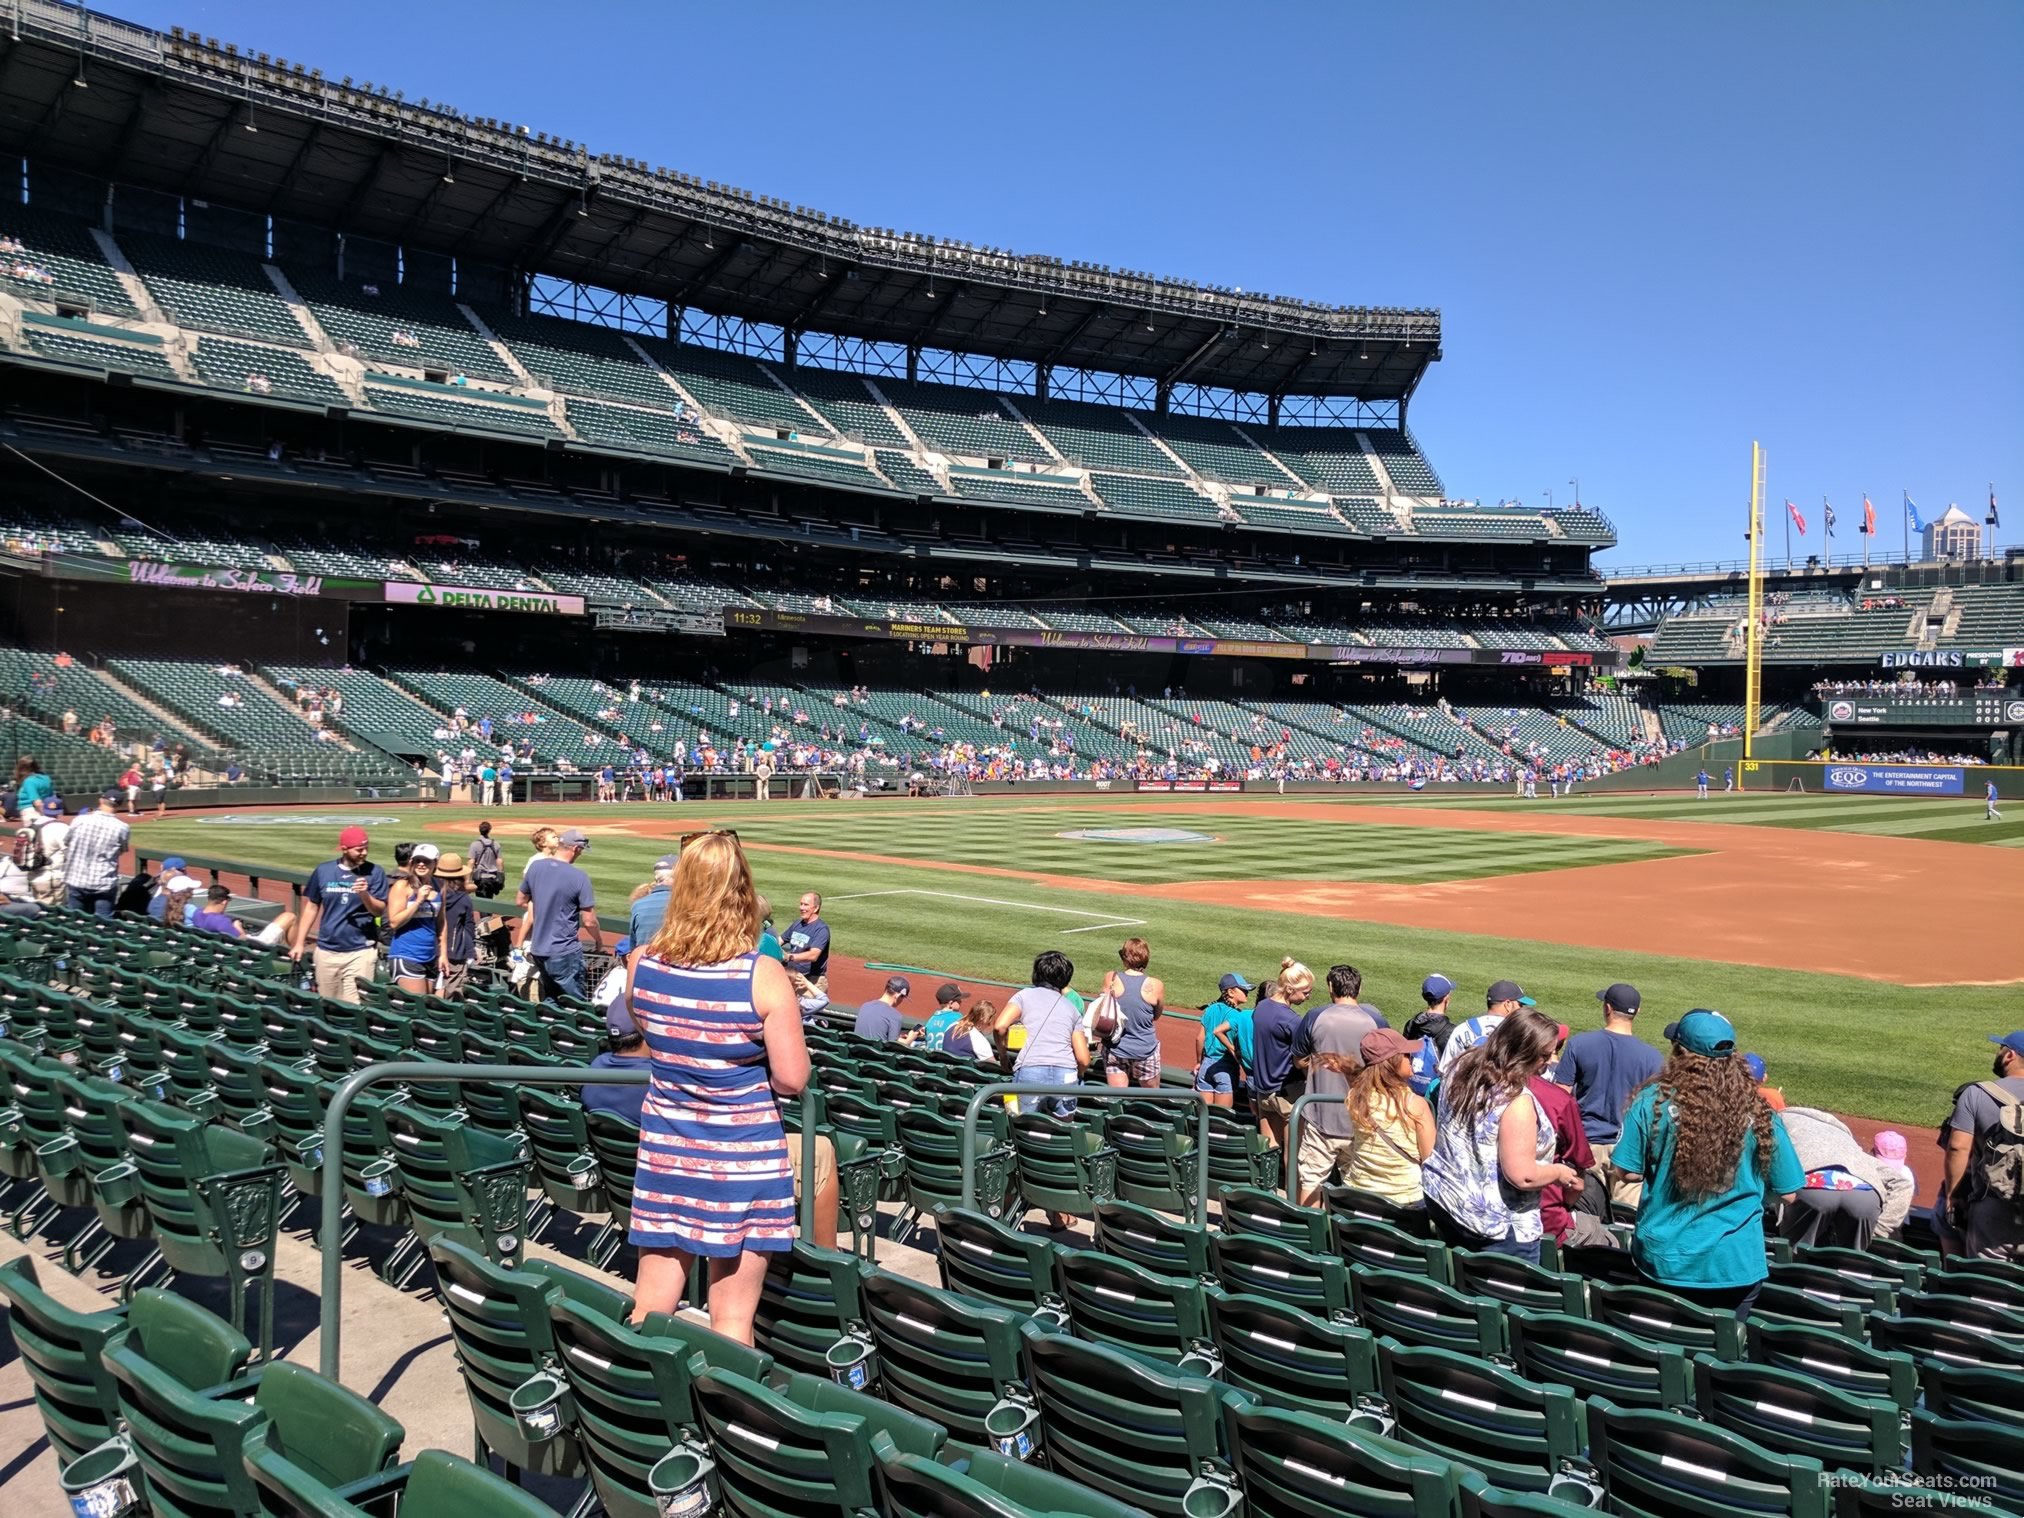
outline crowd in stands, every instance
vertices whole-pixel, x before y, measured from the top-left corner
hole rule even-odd
[[[1959,681],[1950,679],[1927,680],[1909,676],[1896,679],[1840,680],[1821,680],[1810,688],[1816,696],[1868,696],[1907,699],[1955,699],[1964,688]],[[1979,677],[1968,689],[1972,691],[1999,691],[2005,688],[2005,677],[1999,672]]]
[[[1839,745],[1824,745],[1808,754],[1807,758],[1830,762],[1849,762],[1863,764],[1898,764],[1960,766],[1988,765],[1990,761],[1985,752],[1979,753],[1966,747],[1945,748],[1929,745],[1923,746]]]
[[[0,267],[0,271],[13,279],[52,287],[57,282],[54,274],[43,266],[20,256],[27,251],[20,239],[8,234],[0,234],[0,257],[6,260]]]

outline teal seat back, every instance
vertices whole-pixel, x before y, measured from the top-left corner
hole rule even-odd
[[[1436,1240],[1415,1237],[1387,1223],[1337,1213],[1329,1215],[1332,1247],[1351,1266],[1398,1273],[1416,1274],[1443,1285],[1452,1285],[1455,1276],[1447,1247]]]
[[[1271,1238],[1314,1252],[1331,1249],[1328,1215],[1320,1210],[1302,1207],[1276,1191],[1255,1187],[1224,1187],[1218,1194],[1221,1211],[1220,1225],[1223,1232],[1231,1234],[1254,1234]]]
[[[1419,1448],[1440,1453],[1508,1488],[1544,1492],[1563,1462],[1581,1453],[1582,1433],[1576,1397],[1567,1387],[1535,1382],[1477,1357],[1444,1349],[1407,1346],[1385,1337],[1378,1340],[1379,1375],[1384,1398],[1396,1423],[1396,1436]]]
[[[1664,1291],[1645,1286],[1615,1285],[1591,1281],[1589,1285],[1590,1316],[1650,1341],[1672,1344],[1694,1353],[1711,1353],[1726,1361],[1743,1358],[1743,1330],[1732,1311],[1701,1307]]]
[[[1272,1298],[1325,1318],[1350,1311],[1349,1270],[1338,1256],[1304,1250],[1290,1243],[1260,1235],[1218,1233],[1211,1236],[1211,1271],[1224,1290]]]
[[[873,1508],[874,1441],[882,1435],[896,1450],[933,1460],[941,1451],[947,1431],[890,1405],[817,1377],[792,1374],[774,1388],[729,1371],[706,1368],[695,1377],[692,1394],[717,1465],[717,1479],[729,1509],[748,1518],[800,1518],[823,1513],[850,1514]]]
[[[940,1425],[965,1442],[989,1447],[992,1437],[986,1428],[987,1415],[1025,1375],[1021,1316],[1012,1310],[966,1299],[881,1269],[865,1274],[861,1284],[866,1325],[877,1348],[877,1375],[883,1399]]]
[[[1486,1356],[1505,1353],[1504,1306],[1489,1299],[1466,1295],[1453,1287],[1421,1275],[1370,1269],[1351,1271],[1351,1303],[1356,1319],[1381,1337],[1389,1336],[1405,1343]]]
[[[1010,1125],[1020,1195],[1027,1206],[1088,1217],[1103,1188],[1093,1176],[1101,1171],[1090,1162],[1101,1152],[1107,1158],[1113,1153],[1104,1146],[1102,1119],[1091,1116],[1058,1118],[1039,1113],[1023,1113],[1012,1118]]]
[[[9,1305],[4,1326],[25,1369],[51,1445],[61,1463],[68,1463],[111,1436],[118,1413],[117,1387],[103,1361],[107,1344],[127,1331],[127,1308],[122,1305],[87,1314],[66,1307],[42,1289],[33,1257],[24,1255],[0,1264],[0,1297]]]
[[[1701,1417],[1780,1454],[1810,1456],[1832,1469],[1852,1469],[1877,1478],[1901,1466],[1900,1409],[1888,1399],[1864,1397],[1840,1391],[1803,1372],[1747,1362],[1723,1362],[1702,1355],[1695,1360],[1695,1409]]]
[[[771,1357],[684,1318],[655,1313],[636,1329],[594,1305],[558,1292],[548,1302],[557,1364],[570,1389],[575,1411],[575,1428],[597,1496],[610,1518],[658,1518],[658,1505],[648,1478],[653,1467],[681,1438],[701,1435],[693,1396],[693,1378],[699,1369],[712,1364],[762,1382],[772,1373]]]
[[[1028,1325],[1024,1331],[1033,1392],[1041,1412],[1042,1444],[1050,1469],[1092,1490],[1163,1518],[1180,1514],[1183,1497],[1201,1463],[1221,1459],[1220,1398],[1227,1394],[1213,1381],[1165,1370],[1137,1356]]]
[[[1570,1386],[1580,1397],[1603,1395],[1619,1406],[1671,1409],[1691,1408],[1693,1395],[1690,1361],[1681,1347],[1645,1340],[1612,1325],[1562,1313],[1543,1312],[1530,1308],[1513,1308],[1505,1315],[1510,1355],[1522,1374],[1535,1381]]]
[[[867,1266],[851,1254],[798,1240],[790,1250],[771,1254],[753,1324],[755,1344],[788,1370],[827,1376],[829,1351],[863,1319],[859,1280]]]
[[[1078,1336],[1177,1364],[1207,1342],[1209,1326],[1202,1284],[1196,1278],[1160,1275],[1106,1254],[1057,1246],[1054,1257],[1057,1288],[1068,1309],[1071,1331]]]
[[[1323,1513],[1368,1518],[1449,1518],[1457,1512],[1459,1471],[1453,1460],[1310,1413],[1249,1405],[1233,1400],[1224,1405],[1225,1439],[1251,1518],[1306,1518]]]
[[[1833,1388],[1862,1397],[1884,1397],[1906,1413],[1917,1403],[1920,1384],[1919,1364],[1909,1354],[1881,1349],[1851,1338],[1838,1330],[1809,1324],[1766,1322],[1753,1317],[1746,1325],[1748,1361],[1796,1372]]]
[[[1456,1251],[1451,1254],[1457,1288],[1467,1293],[1497,1300],[1510,1305],[1580,1316],[1586,1315],[1586,1283],[1578,1275],[1546,1269],[1509,1255],[1485,1251]]]
[[[1211,1231],[1202,1225],[1182,1222],[1129,1199],[1097,1203],[1094,1212],[1096,1249],[1146,1269],[1168,1276],[1203,1276],[1211,1273]]]
[[[946,1208],[935,1215],[939,1244],[938,1258],[944,1287],[959,1294],[1030,1313],[1056,1297],[1051,1244],[1047,1240],[1022,1232],[980,1212]]]
[[[1067,1518],[1142,1518],[1140,1509],[1106,1497],[1034,1465],[979,1449],[950,1464],[900,1452],[877,1441],[877,1511],[887,1518],[1036,1518],[1043,1514],[1057,1514]]]
[[[1221,1380],[1275,1406],[1341,1419],[1378,1391],[1376,1339],[1366,1328],[1321,1317],[1272,1298],[1232,1292],[1214,1292],[1206,1296],[1213,1343],[1222,1361]]]
[[[1628,1518],[1824,1518],[1830,1504],[1830,1491],[1821,1462],[1807,1457],[1779,1455],[1716,1425],[1663,1410],[1618,1408],[1604,1398],[1591,1398],[1587,1403],[1588,1456],[1599,1472],[1609,1511]]]
[[[1962,1493],[2014,1513],[2024,1512],[2024,1429],[2011,1424],[1943,1417],[1925,1408],[1911,1414],[1912,1472],[1944,1490]]]

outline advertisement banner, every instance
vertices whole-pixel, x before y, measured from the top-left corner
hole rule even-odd
[[[1964,772],[1961,768],[1905,765],[1866,765],[1843,763],[1827,765],[1824,770],[1824,789],[1831,792],[1941,796],[1964,795]]]
[[[1834,723],[1877,724],[1885,722],[1891,716],[1891,706],[1875,702],[1859,702],[1843,699],[1835,699],[1828,704],[1827,714],[1829,721]]]
[[[1241,793],[1244,789],[1244,781],[1236,779],[1207,779],[1169,780],[1137,780],[1135,790],[1143,793],[1224,794]]]
[[[326,593],[324,578],[263,569],[209,567],[148,561],[128,560],[126,566],[126,577],[131,584],[183,589],[200,589],[306,597],[322,596]]]
[[[550,615],[582,616],[586,611],[583,597],[531,592],[504,591],[471,587],[428,585],[402,581],[383,583],[384,598],[389,603],[456,609],[529,612]]]

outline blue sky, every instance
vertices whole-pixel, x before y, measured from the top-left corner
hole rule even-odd
[[[1753,437],[1768,447],[1770,497],[1798,501],[1819,547],[1821,496],[1834,500],[1845,552],[1866,490],[1881,514],[1880,555],[1896,551],[1899,491],[1930,513],[1955,500],[1980,517],[1993,481],[2006,515],[2003,542],[2024,541],[2024,6],[2009,0],[1597,3],[1346,5],[1054,4],[574,4],[562,29],[550,3],[362,0],[343,6],[114,0],[117,14],[153,26],[173,24],[672,167],[876,224],[1328,301],[1441,307],[1446,350],[1415,398],[1410,421],[1453,496],[1568,501],[1573,487],[1619,524],[1618,564],[1736,556]]]

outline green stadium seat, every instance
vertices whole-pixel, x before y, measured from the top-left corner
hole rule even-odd
[[[1907,1353],[1922,1365],[1933,1358],[1950,1364],[1971,1366],[1993,1364],[2024,1368],[2024,1347],[1987,1334],[1977,1327],[1928,1318],[1876,1315],[1868,1319],[1869,1342],[1879,1350]]]
[[[1378,1391],[1375,1335],[1345,1321],[1325,1319],[1274,1299],[1234,1292],[1211,1292],[1206,1295],[1212,1339],[1222,1363],[1219,1379],[1274,1405],[1344,1419]]]
[[[1918,1379],[1923,1388],[1925,1407],[1939,1417],[1959,1421],[1980,1421],[2024,1429],[2024,1371],[2012,1365],[1960,1366],[1929,1359],[1918,1368]]]
[[[427,1246],[440,1235],[477,1248],[495,1262],[509,1265],[518,1259],[524,1246],[531,1165],[517,1144],[463,1122],[460,1114],[436,1116],[398,1102],[382,1109],[397,1169],[397,1191],[411,1236],[400,1241],[379,1267],[382,1278],[399,1287],[414,1277],[426,1259]]]
[[[877,1349],[877,1377],[884,1399],[946,1428],[969,1444],[1002,1448],[1001,1439],[1017,1442],[1031,1418],[1031,1403],[1022,1386],[1025,1373],[1021,1325],[1027,1320],[1012,1310],[978,1302],[877,1269],[864,1276],[862,1288],[866,1324]]]
[[[2024,1304],[2010,1305],[2013,1299],[2005,1283],[1989,1278],[1944,1271],[1919,1291],[1899,1294],[1896,1305],[1897,1315],[1939,1320],[1975,1330],[2007,1344],[2024,1345]]]
[[[128,1308],[122,1304],[89,1314],[67,1308],[42,1289],[33,1258],[24,1255],[0,1264],[0,1297],[9,1305],[5,1324],[26,1373],[51,1446],[63,1466],[112,1436],[119,1416],[117,1388],[103,1360],[107,1346],[126,1331]]]
[[[1388,1335],[1411,1345],[1436,1347],[1484,1357],[1505,1353],[1504,1306],[1492,1299],[1472,1296],[1427,1277],[1403,1272],[1358,1268],[1351,1271],[1351,1302],[1354,1319],[1380,1336]]]
[[[1974,1419],[1947,1418],[1925,1408],[1911,1413],[1911,1468],[1914,1474],[1951,1493],[1959,1493],[2015,1513],[2024,1512],[2024,1428]]]
[[[1249,1405],[1232,1400],[1223,1407],[1225,1438],[1247,1513],[1254,1518],[1308,1518],[1316,1514],[1350,1515],[1354,1518],[1451,1518],[1458,1513],[1460,1469],[1452,1459],[1312,1413]]]
[[[1128,1201],[1111,1201],[1095,1204],[1095,1248],[1160,1275],[1201,1277],[1211,1274],[1211,1231],[1199,1224],[1179,1222],[1148,1207]]]
[[[1803,1323],[1771,1322],[1753,1316],[1746,1326],[1748,1360],[1757,1365],[1773,1366],[1819,1380],[1821,1384],[1862,1397],[1887,1399],[1907,1413],[1918,1401],[1921,1368],[1911,1355],[1874,1347],[1835,1328]]]
[[[586,1125],[592,1151],[598,1160],[604,1184],[609,1218],[586,1248],[586,1260],[599,1269],[607,1268],[627,1242],[636,1169],[639,1132],[637,1123],[623,1115],[597,1110],[587,1112]]]
[[[273,1275],[281,1186],[286,1173],[263,1142],[216,1124],[195,1121],[165,1105],[135,1100],[119,1107],[127,1148],[150,1221],[151,1236],[170,1272],[227,1280],[232,1327],[242,1333],[246,1327],[246,1297],[249,1286],[260,1286],[259,1350],[264,1360],[272,1348]]]
[[[693,1377],[704,1366],[716,1366],[764,1383],[772,1371],[771,1357],[679,1316],[652,1314],[637,1328],[594,1304],[558,1292],[548,1299],[556,1368],[569,1386],[571,1427],[582,1448],[595,1494],[609,1518],[660,1518],[650,1473],[673,1449],[700,1439],[700,1423],[692,1395]]]
[[[1412,1236],[1387,1223],[1340,1214],[1329,1214],[1332,1247],[1349,1265],[1383,1271],[1412,1273],[1449,1286],[1455,1278],[1448,1248],[1437,1240]]]
[[[1474,1472],[1464,1469],[1459,1474],[1460,1518],[1577,1518],[1581,1514],[1595,1511],[1590,1506],[1545,1493],[1514,1491],[1495,1486]]]
[[[265,1446],[261,1429],[255,1428],[246,1441],[246,1467],[260,1489],[264,1512],[277,1518],[378,1518],[392,1501],[400,1512],[439,1518],[553,1518],[553,1508],[481,1466],[439,1449],[424,1449],[412,1464],[399,1467],[380,1480],[332,1487]]]
[[[1586,1315],[1586,1285],[1580,1276],[1543,1268],[1512,1256],[1483,1251],[1456,1251],[1451,1256],[1457,1288],[1470,1294],[1549,1312]]]
[[[508,1270],[456,1240],[439,1235],[428,1247],[473,1416],[477,1450],[499,1454],[510,1467],[546,1475],[578,1478],[586,1469],[580,1444],[571,1428],[525,1415],[520,1405],[530,1394],[515,1392],[551,1368],[557,1354],[551,1323],[551,1305],[563,1296],[620,1321],[630,1312],[630,1299],[602,1282],[537,1260]]]
[[[952,1292],[1026,1313],[1043,1313],[1065,1322],[1065,1310],[1055,1286],[1052,1244],[978,1212],[947,1208],[936,1215],[942,1285]]]
[[[903,1452],[874,1441],[877,1463],[877,1511],[886,1518],[1035,1518],[1054,1513],[1066,1518],[1141,1518],[1141,1509],[1101,1495],[1067,1479],[1018,1460],[982,1450],[966,1452],[946,1463]]]
[[[1569,1386],[1583,1397],[1603,1396],[1620,1406],[1683,1409],[1692,1407],[1691,1369],[1686,1352],[1678,1346],[1644,1340],[1609,1324],[1566,1314],[1518,1306],[1506,1314],[1510,1356],[1520,1371],[1535,1381]]]
[[[1115,1197],[1117,1154],[1104,1141],[1102,1120],[1093,1118],[1062,1119],[1039,1113],[1023,1113],[1011,1118],[1011,1139],[1015,1154],[1019,1206],[1023,1209],[1037,1208],[1086,1218],[1093,1214],[1095,1202]]]
[[[1832,1496],[1821,1462],[1807,1457],[1779,1455],[1716,1425],[1663,1410],[1618,1408],[1603,1397],[1587,1401],[1588,1453],[1602,1483],[1609,1512],[1633,1518],[1825,1518]]]
[[[2002,1518],[2005,1509],[1955,1493],[1942,1492],[1901,1476],[1879,1481],[1843,1478],[1836,1481],[1833,1490],[1834,1518],[1895,1518],[1901,1514],[1914,1518]]]
[[[798,1240],[790,1250],[772,1253],[754,1320],[754,1343],[788,1370],[828,1376],[838,1369],[831,1351],[848,1356],[856,1348],[854,1385],[869,1385],[871,1342],[862,1329],[861,1279],[867,1267],[851,1254]]]
[[[1224,1187],[1218,1194],[1221,1229],[1228,1234],[1248,1233],[1276,1239],[1313,1253],[1331,1249],[1328,1215],[1324,1212],[1299,1206],[1278,1192],[1256,1187]]]
[[[1223,1453],[1219,1424],[1223,1399],[1245,1394],[1219,1388],[1217,1382],[1161,1368],[1141,1357],[1028,1325],[1023,1329],[1032,1390],[1041,1411],[1041,1443],[1050,1469],[1101,1494],[1163,1518],[1202,1518],[1182,1505],[1199,1469],[1220,1466]]]
[[[1211,1273],[1225,1290],[1272,1298],[1322,1317],[1346,1316],[1350,1310],[1349,1268],[1337,1256],[1310,1252],[1271,1238],[1239,1234],[1211,1235]]]
[[[1443,1455],[1510,1489],[1545,1492],[1564,1463],[1581,1454],[1582,1431],[1575,1393],[1563,1386],[1534,1382],[1483,1359],[1442,1349],[1410,1347],[1380,1336],[1377,1351],[1384,1419],[1395,1426],[1381,1430],[1416,1446]]]
[[[158,1515],[230,1514],[237,1518],[257,1518],[261,1502],[244,1460],[247,1437],[257,1426],[267,1425],[267,1445],[285,1450],[292,1462],[325,1482],[342,1483],[369,1477],[391,1465],[403,1438],[401,1427],[364,1398],[297,1365],[269,1364],[241,1381],[252,1348],[241,1334],[210,1313],[166,1292],[146,1288],[134,1297],[127,1334],[107,1348],[107,1367],[117,1386],[123,1423],[139,1467],[144,1497]]]
[[[1209,1350],[1209,1323],[1203,1288],[1198,1278],[1161,1275],[1097,1251],[1057,1247],[1053,1254],[1057,1289],[1068,1309],[1070,1330],[1079,1337],[1139,1353],[1172,1364],[1201,1359]]]
[[[694,1378],[692,1394],[715,1462],[715,1479],[729,1510],[746,1518],[812,1518],[822,1514],[855,1515],[874,1510],[873,1472],[876,1442],[884,1440],[893,1450],[931,1460],[939,1457],[948,1435],[940,1426],[821,1377],[793,1373],[769,1386],[725,1369],[707,1368]]]
[[[1151,1210],[1184,1215],[1190,1212],[1179,1173],[1184,1155],[1192,1168],[1193,1145],[1191,1133],[1172,1120],[1124,1110],[1107,1116],[1102,1126],[1103,1142],[1116,1151],[1115,1196]]]
[[[1695,1410],[1705,1420],[1741,1435],[1774,1452],[1814,1458],[1830,1469],[1853,1469],[1877,1478],[1902,1465],[1904,1452],[1899,1428],[1900,1408],[1889,1399],[1862,1397],[1827,1386],[1806,1374],[1750,1362],[1721,1362],[1708,1355],[1695,1359]]]
[[[1417,1238],[1431,1238],[1431,1227],[1425,1209],[1402,1206],[1383,1197],[1336,1182],[1325,1182],[1323,1186],[1323,1204],[1326,1211],[1349,1218],[1381,1222]]]
[[[1795,1263],[1810,1267],[1830,1269],[1859,1283],[1888,1285],[1896,1289],[1918,1290],[1925,1275],[1939,1269],[1939,1259],[1909,1251],[1910,1258],[1898,1258],[1875,1249],[1862,1250],[1829,1246],[1813,1246],[1795,1251]],[[1885,1244],[1891,1241],[1872,1241]]]
[[[1693,1353],[1713,1353],[1717,1358],[1729,1360],[1743,1359],[1743,1325],[1729,1312],[1699,1307],[1669,1293],[1647,1286],[1589,1283],[1590,1315],[1595,1319],[1654,1342],[1676,1345]]]

